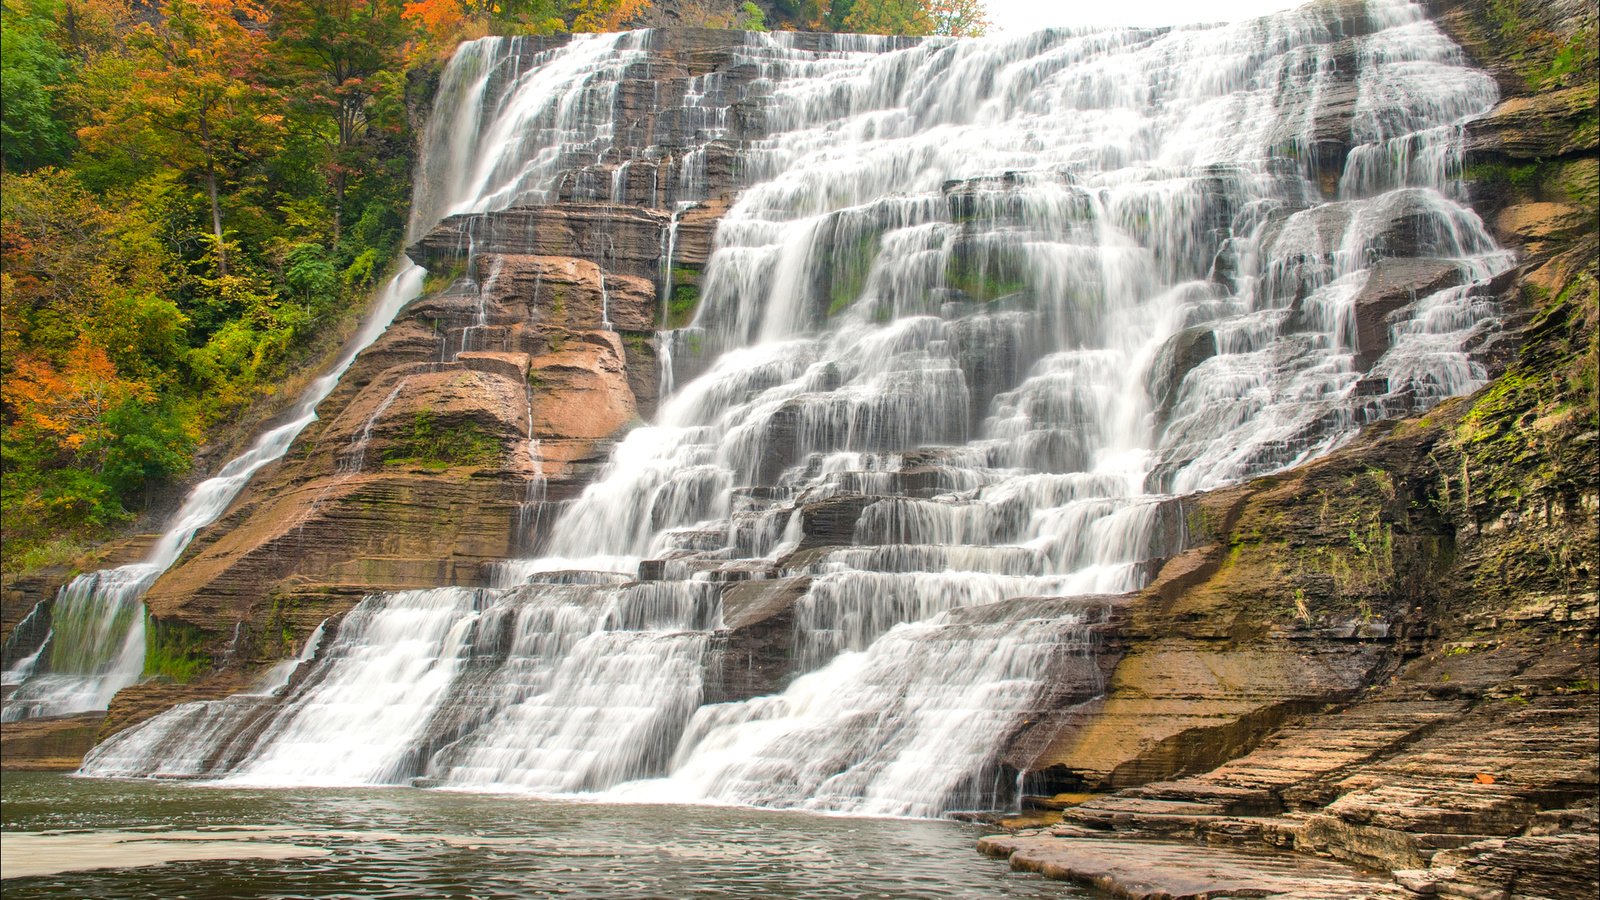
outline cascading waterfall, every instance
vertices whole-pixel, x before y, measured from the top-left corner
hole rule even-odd
[[[6,674],[7,683],[17,683],[0,713],[5,721],[106,709],[116,692],[138,681],[145,663],[145,628],[142,596],[178,558],[196,533],[219,517],[257,471],[282,457],[302,430],[316,419],[316,407],[331,393],[357,354],[381,334],[402,307],[421,293],[424,270],[408,262],[383,288],[376,305],[331,371],[315,380],[286,415],[286,421],[261,435],[249,450],[227,463],[216,477],[203,481],[192,490],[144,561],[79,576],[61,590],[51,608],[51,632],[38,652],[14,665]]]
[[[1183,539],[1177,497],[1287,467],[1338,446],[1374,417],[1412,412],[1483,383],[1486,373],[1464,348],[1497,322],[1478,283],[1511,264],[1460,198],[1461,124],[1493,106],[1497,90],[1408,1],[1372,0],[1363,16],[1317,6],[1237,25],[1173,30],[1060,30],[974,41],[749,35],[736,61],[756,74],[743,89],[704,75],[685,98],[705,142],[725,134],[734,102],[760,104],[767,133],[739,149],[744,190],[719,224],[693,324],[659,336],[667,397],[655,419],[619,441],[602,475],[549,526],[542,558],[504,562],[496,589],[449,588],[366,597],[283,697],[261,704],[252,725],[189,747],[183,706],[113,739],[85,763],[86,774],[161,775],[175,758],[208,761],[191,773],[257,784],[394,783],[919,816],[1008,802],[1015,786],[1002,752],[1065,658],[1091,644],[1093,595],[1136,590]],[[635,158],[615,158],[620,78],[650,53],[650,33],[585,38],[531,53],[514,41],[488,39],[461,47],[443,77],[412,222],[555,201],[568,170],[607,158],[618,165],[588,196],[617,202]],[[1373,267],[1392,257],[1437,259],[1464,284],[1420,298],[1388,322],[1384,347],[1361,346],[1358,301]],[[791,671],[723,703],[712,682],[755,662],[731,649],[743,608],[780,600],[792,593]],[[665,233],[662,283],[670,286],[681,206],[704,190],[705,143],[682,151]],[[1346,144],[1331,158],[1329,119]]]

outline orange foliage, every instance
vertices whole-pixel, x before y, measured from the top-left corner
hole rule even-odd
[[[105,350],[83,335],[68,354],[64,370],[30,354],[15,359],[11,376],[6,382],[6,404],[18,425],[53,439],[60,446],[76,454],[110,436],[104,420],[110,412],[130,399],[153,399],[153,393],[144,382],[122,378]]]
[[[466,14],[459,0],[417,0],[405,4],[401,17],[419,24],[430,34],[442,34],[451,33],[463,27]]]

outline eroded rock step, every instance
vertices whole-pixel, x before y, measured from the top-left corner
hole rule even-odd
[[[1074,840],[1027,835],[986,837],[979,842],[980,852],[1009,860],[1012,867],[1071,882],[1129,900],[1160,900],[1238,897],[1333,898],[1404,897],[1406,893],[1351,867],[1291,854],[1253,853],[1230,848],[1176,844],[1164,842],[1091,838]]]

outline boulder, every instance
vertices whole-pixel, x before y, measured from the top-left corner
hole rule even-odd
[[[1183,381],[1189,372],[1206,360],[1216,355],[1218,350],[1215,332],[1207,326],[1195,326],[1183,330],[1168,340],[1158,352],[1150,370],[1148,386],[1158,427],[1165,423],[1178,399]]]
[[[1391,316],[1423,297],[1463,283],[1464,277],[1460,265],[1448,259],[1380,259],[1372,268],[1364,285],[1353,301],[1356,332],[1356,369],[1365,372],[1389,349]]]

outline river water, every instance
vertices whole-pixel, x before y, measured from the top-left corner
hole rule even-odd
[[[138,860],[143,865],[5,879],[6,900],[41,897],[150,898],[454,897],[681,898],[1051,898],[1079,895],[1068,885],[1010,871],[1004,863],[978,856],[972,846],[984,827],[947,821],[861,818],[708,806],[620,805],[408,788],[268,790],[209,787],[179,782],[98,780],[9,772],[3,780],[3,825],[6,875],[45,858],[79,866]],[[258,853],[276,856],[296,846],[319,854],[294,858],[242,858]],[[165,854],[219,856],[150,865]]]

